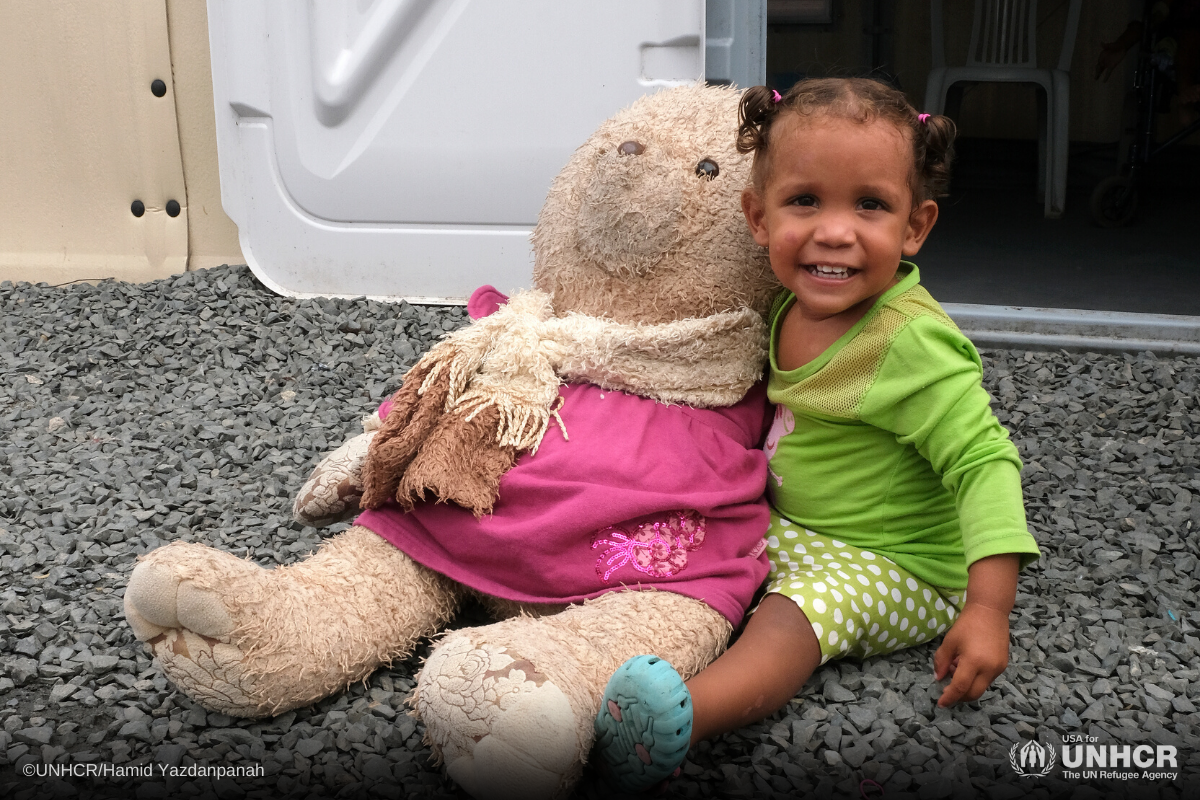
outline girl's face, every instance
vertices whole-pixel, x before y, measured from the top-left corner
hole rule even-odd
[[[929,199],[912,209],[912,149],[901,130],[881,119],[860,123],[835,117],[807,119],[791,113],[774,125],[768,173],[760,190],[752,187],[743,192],[742,206],[756,243],[768,248],[771,267],[782,284],[797,296],[796,306],[805,317],[818,320],[844,314],[862,316],[894,282],[900,259],[917,253],[937,218],[937,204]]]

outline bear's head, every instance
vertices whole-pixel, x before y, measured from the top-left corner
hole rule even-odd
[[[578,150],[553,182],[533,235],[535,287],[551,294],[557,313],[572,311],[625,323],[659,323],[750,307],[765,315],[778,287],[764,249],[753,242],[741,211],[740,195],[750,181],[751,156],[736,152],[739,90],[696,84],[669,89],[641,98],[605,122]]]

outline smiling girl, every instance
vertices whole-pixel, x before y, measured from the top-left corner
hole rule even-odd
[[[743,211],[756,242],[767,249],[773,271],[786,289],[772,309],[769,396],[777,406],[768,487],[772,510],[767,551],[772,565],[766,594],[733,647],[686,685],[668,663],[651,655],[631,659],[611,677],[596,725],[598,751],[622,789],[645,789],[677,770],[691,743],[762,719],[792,699],[818,666],[833,658],[866,658],[917,645],[946,633],[934,657],[935,679],[953,675],[938,704],[976,699],[1008,665],[1008,616],[1014,603],[1018,569],[1038,559],[1038,547],[1026,528],[1017,451],[991,411],[977,350],[919,283],[918,268],[904,259],[917,254],[938,218],[937,202],[948,184],[954,126],[947,117],[917,114],[900,92],[865,78],[802,81],[783,97],[765,87],[750,88],[742,99],[738,150],[754,153],[753,182],[742,194]]]

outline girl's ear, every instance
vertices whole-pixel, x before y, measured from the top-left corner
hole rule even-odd
[[[915,208],[910,215],[905,235],[902,251],[903,255],[910,257],[917,254],[925,241],[937,220],[939,210],[936,202],[928,198]]]
[[[742,209],[755,242],[761,246],[767,247],[769,243],[769,238],[765,220],[765,207],[760,193],[754,187],[748,187],[743,190],[741,197]]]

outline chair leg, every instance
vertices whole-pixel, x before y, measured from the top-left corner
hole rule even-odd
[[[941,114],[944,107],[945,86],[943,86],[944,68],[935,68],[930,71],[927,82],[924,104],[924,113]]]
[[[1051,89],[1045,87],[1037,86],[1035,90],[1037,102],[1037,130],[1038,134],[1037,155],[1037,198],[1039,202],[1048,202],[1047,185],[1051,169],[1050,146],[1052,139],[1049,129],[1051,120],[1047,110],[1051,103]]]
[[[1047,218],[1060,218],[1065,210],[1068,168],[1069,146],[1069,79],[1067,73],[1056,70],[1053,75],[1054,81],[1052,117],[1053,135],[1052,148],[1052,169],[1047,173],[1050,177],[1046,214]]]

